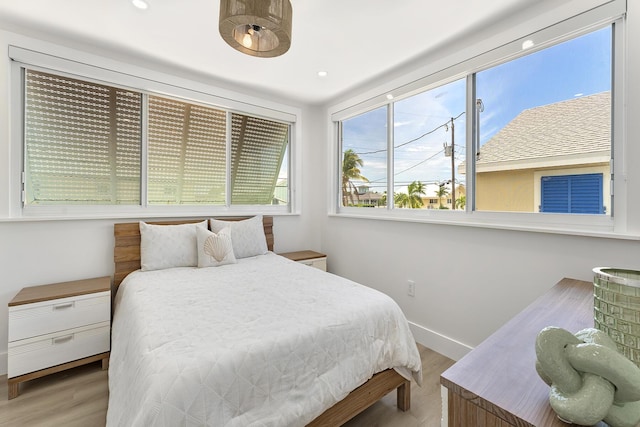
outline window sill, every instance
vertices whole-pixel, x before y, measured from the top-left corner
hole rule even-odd
[[[258,215],[257,214],[273,216],[292,216],[299,215],[299,212],[291,212],[288,207],[282,206],[278,207],[248,206],[230,208],[206,206],[198,207],[192,209],[179,206],[151,209],[138,208],[114,209],[109,209],[93,207],[81,207],[75,206],[67,210],[59,208],[45,207],[25,212],[20,215],[5,217],[0,217],[0,222],[26,222],[49,221],[72,221],[95,220],[140,220],[189,218],[222,217]]]
[[[329,214],[330,217],[423,223],[438,225],[454,226],[543,233],[613,239],[640,241],[640,234],[614,231],[613,220],[607,216],[540,214],[535,213],[477,212],[469,213],[461,211],[457,212],[414,212],[410,214],[412,210],[398,209],[391,211],[386,211],[382,214],[375,214],[371,212],[358,212],[359,208],[352,208],[347,211]]]

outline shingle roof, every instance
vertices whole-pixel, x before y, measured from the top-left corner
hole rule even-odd
[[[611,100],[609,91],[525,110],[503,128],[491,139],[481,147],[478,165],[493,163],[529,160],[609,151],[611,146]]]

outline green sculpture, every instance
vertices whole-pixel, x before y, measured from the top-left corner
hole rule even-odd
[[[591,328],[582,330],[574,335],[563,329],[555,327],[546,327],[538,335],[536,341],[536,369],[540,377],[550,386],[550,404],[560,419],[567,422],[588,426],[604,421],[612,427],[637,427],[640,423],[640,368],[617,351],[616,343],[604,332]]]

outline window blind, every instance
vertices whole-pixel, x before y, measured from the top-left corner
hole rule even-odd
[[[225,204],[226,163],[226,111],[155,96],[149,96],[149,113],[148,138],[149,142],[148,159],[148,200],[150,204]]]
[[[130,91],[26,69],[25,74],[25,165],[26,171],[25,194],[25,204],[140,204],[141,104],[141,94]]]
[[[238,205],[256,204],[254,205],[276,204],[280,198],[275,196],[276,186],[289,138],[289,125],[281,123],[234,113],[232,117],[231,178],[231,203]]]

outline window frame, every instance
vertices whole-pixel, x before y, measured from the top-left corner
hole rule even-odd
[[[625,113],[624,106],[624,81],[625,24],[624,13],[626,9],[624,2],[614,1],[514,39],[494,48],[489,48],[456,62],[450,66],[434,70],[431,74],[406,82],[401,78],[370,93],[362,100],[349,100],[328,109],[329,128],[334,142],[330,155],[333,160],[332,179],[339,179],[339,168],[342,149],[336,130],[342,121],[386,104],[390,105],[399,100],[462,78],[467,78],[467,89],[466,112],[468,116],[466,130],[466,159],[475,159],[475,137],[477,117],[475,113],[475,76],[478,72],[608,26],[612,26],[612,126],[611,173],[612,177],[611,200],[611,212],[607,215],[558,214],[531,212],[499,212],[475,210],[475,161],[466,162],[466,207],[464,211],[454,211],[430,209],[388,209],[365,210],[354,207],[340,206],[340,186],[332,186],[329,215],[448,224],[455,225],[549,232],[553,233],[618,237],[625,235],[627,228],[627,184],[625,179],[613,180],[613,176],[624,176],[627,160],[614,162],[615,158],[621,159],[628,143],[623,137]],[[528,39],[534,39],[536,44],[533,49],[522,50],[522,42]]]
[[[109,61],[104,58],[96,57],[91,60],[81,53],[82,61],[75,59],[73,54],[65,57],[51,55],[16,46],[9,45],[11,112],[11,168],[10,217],[29,219],[61,219],[153,217],[187,217],[192,216],[265,214],[270,215],[299,214],[301,204],[297,189],[300,184],[300,152],[298,144],[301,122],[301,112],[299,108],[257,98],[201,83]],[[23,204],[23,183],[25,176],[25,125],[24,68],[134,91],[142,94],[141,205],[68,205],[28,206]],[[231,139],[227,139],[227,193],[224,205],[149,205],[147,200],[148,112],[148,95],[154,95],[223,110],[227,113],[228,118],[234,113],[283,123],[289,125],[289,140],[287,150],[287,175],[289,199],[288,205],[231,205],[229,178]],[[231,124],[227,123],[229,133]]]

